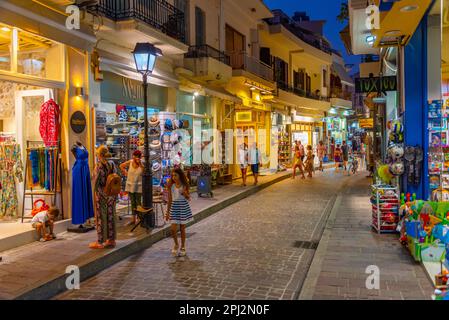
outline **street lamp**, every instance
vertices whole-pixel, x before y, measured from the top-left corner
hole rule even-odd
[[[153,207],[152,168],[150,162],[149,139],[148,135],[149,131],[148,124],[148,99],[147,95],[148,83],[148,75],[152,74],[154,69],[157,57],[162,56],[161,50],[149,43],[137,43],[133,53],[134,58],[137,71],[143,75],[144,108],[144,157],[145,161],[144,168],[144,172],[142,177],[143,205],[144,210],[151,213],[151,219],[150,228],[155,226],[153,211]]]

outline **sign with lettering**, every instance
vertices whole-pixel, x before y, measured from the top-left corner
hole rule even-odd
[[[374,127],[374,119],[372,118],[369,118],[365,119],[359,119],[359,124],[360,128],[371,129]]]
[[[104,79],[101,83],[101,101],[107,103],[119,104],[129,106],[143,107],[144,94],[142,82],[128,78],[109,72],[104,72]],[[168,90],[167,88],[155,85],[149,83],[148,88],[148,106],[150,107],[164,110],[167,104]]]
[[[85,130],[87,123],[86,118],[83,112],[79,111],[77,111],[73,113],[70,120],[70,124],[72,129],[74,133],[79,134],[80,134]]]
[[[355,83],[356,93],[382,93],[386,94],[387,91],[397,91],[397,76],[385,76],[383,77],[356,78]]]

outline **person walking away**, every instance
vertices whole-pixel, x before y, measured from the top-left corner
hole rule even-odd
[[[320,171],[324,171],[323,166],[323,162],[326,152],[326,148],[323,142],[324,141],[319,141],[319,143],[317,147],[317,153],[319,160],[320,164],[319,169]]]
[[[255,141],[250,150],[250,153],[249,162],[251,166],[251,170],[254,176],[254,185],[256,186],[258,183],[258,179],[260,166],[262,162],[261,159],[261,155],[256,142]]]
[[[172,250],[172,256],[178,256],[179,243],[177,234],[179,225],[181,234],[181,248],[179,252],[179,256],[186,256],[186,224],[194,220],[189,202],[191,199],[189,191],[189,182],[183,170],[178,168],[173,171],[171,182],[168,187],[168,203],[167,212],[165,216],[166,220],[171,222],[171,231],[174,242],[174,247]]]
[[[121,164],[120,167],[123,175],[127,177],[125,191],[128,192],[131,204],[132,213],[133,219],[128,225],[135,225],[137,222],[137,208],[142,205],[142,176],[144,171],[144,167],[141,159],[142,157],[142,151],[136,150],[133,154],[133,158],[130,160]]]
[[[305,149],[304,146],[300,140],[299,139],[298,144],[301,160],[304,164],[305,153]]]
[[[292,179],[295,179],[296,175],[296,169],[299,169],[301,176],[302,174],[302,179],[305,179],[304,171],[303,166],[303,162],[301,158],[299,143],[298,141],[295,141],[294,151],[293,168],[293,172]]]
[[[98,239],[97,242],[92,243],[88,246],[93,249],[113,248],[116,244],[116,222],[115,218],[116,208],[117,194],[109,195],[106,191],[108,185],[112,182],[111,178],[115,178],[117,170],[114,162],[108,160],[111,156],[107,147],[103,145],[97,149],[97,156],[98,160],[95,169],[94,183],[95,205],[96,208],[95,219]]]
[[[343,162],[344,170],[345,172],[347,169],[347,165],[349,158],[349,147],[346,142],[347,141],[343,141],[343,143],[341,147],[342,154],[343,158]]]
[[[335,165],[335,171],[338,172],[339,170],[339,168],[342,162],[342,152],[339,144],[338,144],[335,149],[333,157],[334,157]]]
[[[332,159],[330,159],[335,161],[334,157],[335,151],[335,140],[332,136],[330,144],[330,155]]]
[[[245,142],[241,144],[239,148],[238,157],[242,175],[242,186],[246,186],[247,175],[248,159],[248,147],[246,143],[247,142]]]
[[[314,158],[313,149],[311,145],[308,145],[307,148],[307,156],[305,165],[305,169],[308,174],[308,178],[312,178],[313,169],[314,165]]]

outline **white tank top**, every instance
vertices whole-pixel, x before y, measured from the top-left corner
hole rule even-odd
[[[184,186],[181,185],[179,188],[175,186],[177,185],[175,184],[173,184],[171,189],[172,193],[172,201],[175,201],[181,199],[185,199],[185,198],[182,193],[183,193],[184,189]]]
[[[143,168],[139,167],[135,168],[133,163],[131,163],[129,167],[128,172],[126,186],[125,190],[126,192],[137,193],[142,193],[142,180]]]

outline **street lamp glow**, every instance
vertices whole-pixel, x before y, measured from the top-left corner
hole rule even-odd
[[[143,75],[148,75],[152,73],[154,69],[157,57],[163,56],[161,50],[157,48],[153,45],[149,43],[137,43],[135,48],[133,52],[134,60],[135,60],[136,70]]]

